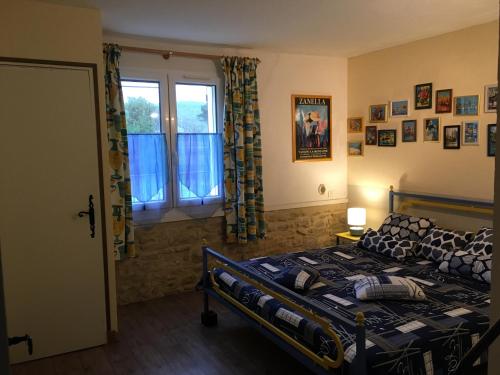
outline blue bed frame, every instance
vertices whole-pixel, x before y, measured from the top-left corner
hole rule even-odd
[[[278,293],[309,309],[317,307],[320,312],[321,308],[312,301],[270,280],[264,278],[207,246],[202,246],[203,275],[202,279],[203,287],[203,310],[201,316],[202,323],[206,326],[215,326],[217,322],[217,314],[209,308],[209,296],[214,298],[245,320],[265,336],[316,374],[323,375],[331,375],[336,373],[338,369],[327,370],[317,364],[301,352],[242,311],[218,294],[211,286],[208,261],[210,257],[251,278]],[[391,185],[389,193],[389,212],[394,212],[394,197],[409,198],[426,201],[445,203],[460,206],[492,209],[494,205],[492,201],[483,201],[459,198],[394,191]],[[366,334],[363,323],[356,326],[356,355],[350,366],[350,373],[356,375],[368,375],[366,362],[365,341]]]

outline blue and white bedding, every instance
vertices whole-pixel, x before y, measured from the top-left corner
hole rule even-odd
[[[367,359],[370,374],[387,374],[429,375],[452,374],[462,357],[487,329],[489,324],[488,312],[490,301],[488,284],[440,272],[435,262],[411,256],[401,262],[383,255],[358,248],[353,244],[322,249],[260,258],[241,262],[244,267],[270,280],[276,280],[284,269],[294,266],[316,269],[320,276],[310,288],[301,294],[319,305],[315,312],[329,320],[342,341],[345,352],[345,364],[339,371],[347,374],[355,354],[355,314],[360,311],[365,314]],[[281,303],[257,289],[219,269],[214,271],[216,279],[221,288],[252,310],[300,341],[319,354],[326,354],[335,359],[334,346],[318,325],[310,321]],[[355,282],[366,276],[379,276],[383,274],[410,278],[422,288],[427,298],[423,301],[397,301],[393,300],[363,301],[356,299],[354,288]]]

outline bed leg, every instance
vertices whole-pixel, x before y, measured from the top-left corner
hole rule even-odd
[[[201,314],[201,321],[204,326],[209,327],[216,326],[218,321],[217,317],[217,313],[209,309],[209,296],[207,292],[209,285],[208,262],[207,247],[203,245],[202,250],[203,272],[203,310]]]
[[[356,375],[367,375],[366,352],[366,340],[365,323],[364,325],[365,318],[363,312],[358,312],[356,315],[356,355],[354,360],[355,362]]]

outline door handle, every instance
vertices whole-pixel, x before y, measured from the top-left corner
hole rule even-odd
[[[93,195],[91,194],[88,199],[88,211],[80,211],[78,214],[79,217],[83,217],[84,215],[88,215],[89,221],[90,233],[90,237],[93,238],[95,237],[95,215],[93,201]]]

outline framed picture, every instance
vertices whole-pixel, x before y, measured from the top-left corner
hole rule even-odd
[[[426,142],[439,142],[440,126],[440,121],[438,117],[434,118],[427,118],[423,120],[423,141]]]
[[[402,121],[402,142],[416,142],[417,138],[417,120],[406,120]]]
[[[436,91],[436,95],[435,112],[438,113],[451,113],[452,111],[452,89],[444,89],[442,90],[438,90]]]
[[[377,145],[377,126],[366,126],[365,131],[365,145]]]
[[[349,118],[348,121],[348,133],[362,133],[363,129],[363,118],[361,117],[357,117],[353,118]]]
[[[387,104],[378,104],[376,105],[370,105],[369,110],[369,118],[370,122],[387,122],[388,115],[387,110]]]
[[[332,132],[332,96],[300,95],[292,95],[292,123],[293,145],[293,161],[319,161],[332,160],[331,136]]]
[[[415,86],[415,110],[427,109],[432,108],[432,83],[427,83],[423,84],[419,84]]]
[[[378,146],[381,147],[395,147],[396,145],[396,131],[395,129],[392,129],[388,130],[378,130]]]
[[[460,125],[452,125],[450,126],[444,126],[443,131],[443,148],[446,149],[460,149]]]
[[[455,102],[454,115],[461,116],[478,116],[479,95],[470,95],[468,96],[459,96],[454,98]]]
[[[489,124],[487,130],[487,156],[491,157],[495,157],[496,155],[496,124]]]
[[[348,155],[351,156],[363,156],[363,143],[360,141],[351,141],[349,142],[348,143]]]
[[[464,146],[471,145],[478,145],[479,143],[479,138],[478,140],[479,132],[479,122],[477,121],[465,121],[462,123],[463,129],[463,139],[462,143]]]
[[[485,102],[485,107],[484,111],[487,113],[492,112],[496,112],[497,108],[498,94],[498,85],[494,84],[490,84],[492,85],[486,85],[485,88],[485,96],[484,94]]]
[[[390,102],[390,109],[391,117],[399,117],[408,116],[409,112],[409,101],[407,100],[396,100]]]

